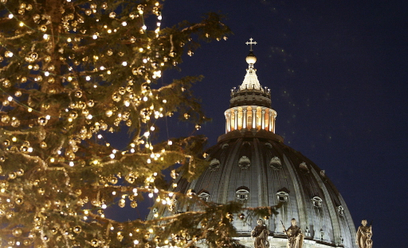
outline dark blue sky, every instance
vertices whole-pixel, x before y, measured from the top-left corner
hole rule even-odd
[[[228,107],[230,89],[242,83],[247,65],[245,59],[249,49],[245,44],[251,36],[259,43],[253,48],[258,60],[255,66],[261,84],[270,88],[272,95],[272,106],[278,113],[276,133],[284,137],[286,143],[308,157],[324,170],[341,192],[346,201],[357,227],[363,217],[373,222],[373,239],[375,247],[405,247],[402,236],[395,228],[408,223],[407,205],[408,145],[408,106],[406,96],[408,92],[408,4],[404,1],[370,1],[332,0],[290,1],[246,0],[235,1],[219,0],[167,0],[165,4],[163,25],[167,26],[183,20],[198,21],[202,14],[211,11],[220,11],[228,17],[225,22],[235,33],[226,41],[205,44],[191,57],[185,57],[181,73],[164,74],[164,81],[175,75],[204,75],[205,79],[194,87],[208,116],[212,118],[200,131],[208,136],[210,145],[214,145],[218,136],[224,133],[224,112]],[[185,124],[174,124],[169,127],[169,136],[176,136],[179,129],[184,129]]]

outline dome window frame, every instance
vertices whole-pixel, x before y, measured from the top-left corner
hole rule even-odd
[[[276,193],[277,201],[281,203],[287,203],[289,199],[289,193],[285,191],[281,190]]]
[[[239,159],[238,164],[238,165],[242,170],[246,170],[249,169],[251,165],[251,161],[250,161],[249,157],[245,156],[243,156]]]
[[[214,158],[210,161],[209,170],[213,172],[217,171],[220,167],[220,161],[218,159]]]
[[[282,168],[282,164],[281,159],[277,156],[273,156],[275,157],[272,157],[269,163],[269,165],[272,169],[277,170],[283,169]]]
[[[205,202],[209,202],[208,201],[210,197],[210,193],[209,192],[205,190],[201,190],[197,196],[203,201]]]
[[[235,197],[237,201],[243,202],[247,202],[249,198],[250,191],[249,188],[245,187],[246,186],[242,186],[238,188],[237,187]]]
[[[318,196],[314,196],[311,200],[312,200],[312,203],[315,208],[320,208],[318,209],[322,208],[323,202],[322,198]]]

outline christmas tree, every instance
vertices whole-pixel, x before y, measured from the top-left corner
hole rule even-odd
[[[172,27],[161,28],[162,2],[150,0],[121,1],[114,0],[0,0],[0,97],[2,104],[0,111],[0,245],[6,247],[117,247],[194,246],[195,241],[206,240],[213,245],[232,245],[233,228],[229,223],[232,214],[239,212],[239,203],[222,206],[205,204],[202,212],[184,213],[166,217],[157,216],[150,220],[133,220],[118,222],[106,215],[106,210],[114,206],[136,208],[143,197],[154,197],[161,204],[170,206],[176,197],[200,201],[192,195],[183,196],[171,191],[171,185],[165,181],[162,171],[178,164],[172,175],[178,174],[190,181],[206,164],[202,150],[205,139],[199,136],[160,141],[153,139],[162,119],[174,114],[199,126],[206,119],[190,90],[191,84],[199,78],[187,77],[163,84],[158,81],[166,69],[177,67],[185,53],[192,56],[200,41],[221,40],[230,32],[217,14],[209,14],[199,23],[184,22]],[[113,147],[105,136],[123,130],[130,134],[124,149]]]

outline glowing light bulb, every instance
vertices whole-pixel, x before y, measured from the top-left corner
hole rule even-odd
[[[13,57],[14,54],[12,53],[14,52],[8,51],[5,52],[5,57],[9,57],[9,58]]]

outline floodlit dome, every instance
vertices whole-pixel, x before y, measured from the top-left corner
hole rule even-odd
[[[292,218],[296,219],[304,235],[304,247],[340,247],[355,248],[355,228],[349,211],[343,198],[323,170],[299,152],[284,144],[283,138],[275,133],[276,111],[271,108],[271,99],[269,90],[260,86],[254,68],[249,64],[246,76],[241,86],[231,92],[230,108],[225,112],[226,122],[226,134],[219,136],[218,143],[206,151],[209,165],[205,172],[196,180],[190,183],[183,180],[178,181],[177,192],[194,192],[205,201],[223,204],[233,201],[239,201],[247,208],[253,208],[265,206],[272,206],[279,213],[265,218],[265,223],[270,232],[268,239],[270,247],[286,247],[286,236],[283,232],[282,222],[289,227]],[[242,218],[247,215],[244,211],[240,216],[235,216],[233,223],[237,230],[240,243],[248,247],[253,247],[251,232],[256,225],[257,218]],[[177,208],[181,212],[198,210],[195,205],[189,206],[185,203],[179,202]],[[254,57],[253,61],[257,60],[251,51],[250,55]]]

